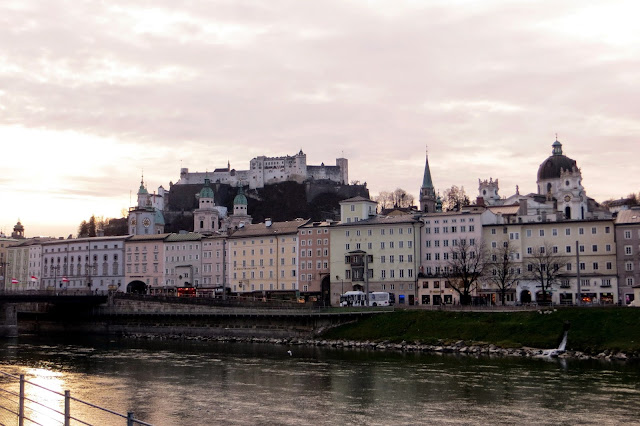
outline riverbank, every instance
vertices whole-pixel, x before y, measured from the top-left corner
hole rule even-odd
[[[123,333],[128,337],[151,339],[180,339],[227,342],[266,343],[271,344],[325,346],[340,348],[470,354],[485,355],[530,357],[542,356],[543,350],[557,347],[563,335],[564,327],[569,327],[568,341],[563,358],[618,360],[640,359],[640,309],[611,307],[607,308],[553,308],[535,311],[519,312],[477,312],[453,311],[399,310],[393,313],[365,318],[327,330],[321,331],[313,338],[248,335],[244,336],[197,336],[178,333],[166,334],[137,332]]]
[[[517,348],[502,348],[492,344],[470,344],[463,341],[447,344],[443,341],[434,345],[424,344],[418,342],[408,343],[404,341],[397,343],[386,341],[380,342],[322,339],[279,338],[219,336],[198,336],[178,334],[131,333],[122,336],[128,338],[150,340],[179,340],[225,343],[264,344],[288,346],[311,346],[353,350],[416,352],[451,354],[458,354],[471,356],[547,358],[543,353],[543,349],[526,347]],[[614,361],[623,362],[637,359],[639,354],[629,354],[619,351],[610,351],[606,350],[597,354],[589,354],[582,352],[569,350],[557,357],[561,359],[568,359]]]
[[[417,342],[431,346],[443,344],[447,346],[459,341],[467,342],[472,345],[493,345],[498,348],[518,350],[524,348],[556,348],[561,341],[565,324],[569,326],[568,350],[595,356],[602,353],[624,353],[632,357],[640,357],[640,310],[626,307],[594,308],[581,308],[571,307],[523,312],[476,312],[404,310],[378,317],[367,318],[329,330],[322,336],[328,339],[378,342],[387,341],[396,344],[402,342]]]

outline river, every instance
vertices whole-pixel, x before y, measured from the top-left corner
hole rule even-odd
[[[496,425],[530,424],[543,425],[572,424],[591,425],[640,424],[640,365],[581,361],[550,361],[539,359],[498,358],[390,352],[234,343],[155,341],[95,337],[91,338],[23,336],[0,341],[0,370],[14,374],[25,374],[27,379],[58,391],[69,390],[73,396],[119,412],[134,411],[135,417],[155,425],[326,425],[454,424],[473,425],[489,424]],[[74,413],[94,424],[117,424],[74,407]],[[6,415],[0,414],[0,423],[11,424]],[[58,424],[42,418],[42,424]]]

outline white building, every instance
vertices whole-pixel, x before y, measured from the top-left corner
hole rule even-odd
[[[205,179],[209,178],[213,183],[221,183],[233,186],[242,185],[253,189],[262,188],[267,184],[289,181],[295,181],[300,183],[310,180],[326,180],[342,184],[348,184],[348,160],[344,158],[336,158],[336,166],[322,164],[318,166],[307,165],[306,155],[301,150],[293,156],[271,157],[261,156],[253,158],[250,162],[248,170],[232,170],[229,163],[226,168],[218,168],[211,172],[189,172],[188,168],[181,168],[180,178],[176,185],[187,184],[203,184]]]
[[[130,236],[115,236],[113,237],[100,237],[73,239],[61,239],[49,241],[42,243],[42,288],[50,290],[58,289],[67,290],[98,291],[125,291],[124,254],[125,242]]]

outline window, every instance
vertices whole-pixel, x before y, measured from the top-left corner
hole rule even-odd
[[[598,233],[597,232],[597,228],[596,227],[592,227],[591,229],[591,233],[594,234]]]
[[[633,263],[631,262],[626,262],[625,265],[625,270],[628,271],[633,271]]]
[[[579,230],[579,235],[584,235],[584,228],[580,227]]]
[[[566,236],[570,236],[571,234],[571,229],[569,228],[565,228],[565,234]]]
[[[557,236],[558,234],[558,229],[554,228],[552,230],[552,236]]]
[[[593,262],[593,270],[598,270],[599,266],[598,262]]]
[[[527,254],[533,254],[533,250],[532,247],[527,247]]]
[[[597,252],[598,250],[597,245],[593,244],[595,245],[592,245],[592,250],[593,252]]]
[[[566,253],[571,253],[571,246],[569,245],[568,244],[565,248]]]
[[[494,235],[496,234],[496,229],[494,228],[492,229],[491,230],[491,234]]]
[[[606,262],[606,268],[607,270],[611,270],[612,268],[612,262]]]
[[[627,239],[631,239],[631,231],[629,230],[625,230],[624,233],[624,238]]]
[[[544,229],[540,229],[539,232],[539,236],[543,237],[545,236]]]
[[[611,245],[609,244],[608,243],[605,247],[605,251],[608,252],[612,251],[611,250]]]
[[[526,235],[527,237],[531,237],[532,235],[532,230],[526,230]]]
[[[580,266],[579,264],[580,270],[586,270],[586,264],[584,262],[580,262]]]
[[[630,245],[628,245],[624,247],[625,253],[625,255],[632,255],[633,253],[632,246]]]

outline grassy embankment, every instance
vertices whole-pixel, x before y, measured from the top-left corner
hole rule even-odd
[[[537,311],[519,312],[462,312],[409,310],[377,315],[329,330],[323,337],[331,339],[359,340],[400,342],[404,340],[412,343],[417,341],[424,344],[449,343],[464,340],[467,344],[478,343],[485,343],[507,348],[527,347],[552,348],[557,346],[562,335],[564,321],[570,321],[567,349],[595,353],[605,350],[623,351],[628,353],[640,351],[640,309],[624,307],[618,308],[561,308],[554,312],[541,314]]]

